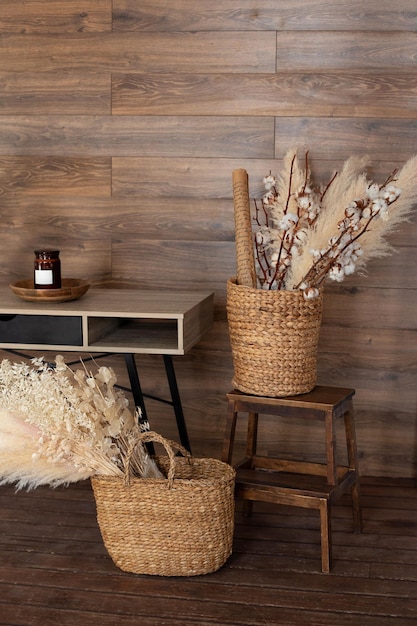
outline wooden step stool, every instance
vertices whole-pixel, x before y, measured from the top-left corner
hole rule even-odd
[[[332,553],[331,530],[331,505],[346,492],[351,491],[355,533],[362,530],[358,465],[353,406],[352,399],[355,391],[351,389],[317,386],[310,393],[282,398],[261,397],[250,395],[234,390],[227,394],[228,409],[222,461],[232,464],[232,459],[237,418],[240,411],[248,413],[246,457],[235,465],[237,471],[235,496],[245,500],[246,513],[250,514],[252,501],[262,501],[307,508],[317,509],[320,513],[321,535],[321,557],[322,571],[328,573],[331,568]],[[259,414],[275,415],[285,418],[304,418],[308,420],[323,420],[325,429],[326,464],[288,460],[256,455],[258,422]],[[348,466],[339,466],[337,462],[336,421],[343,417],[345,426]]]

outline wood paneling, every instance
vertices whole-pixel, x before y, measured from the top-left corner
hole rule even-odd
[[[128,72],[132,71],[159,72],[195,72],[198,67],[209,73],[214,72],[271,72],[275,71],[276,53],[276,37],[274,32],[259,32],[251,33],[249,47],[245,38],[239,33],[220,32],[198,33],[181,32],[169,33],[145,33],[135,33],[90,34],[85,33],[58,36],[52,35],[12,35],[2,37],[0,49],[0,67],[6,67],[8,71],[72,71],[76,69],[86,71]]]
[[[415,119],[417,115],[417,89],[412,70],[359,70],[355,72],[348,69],[322,71],[321,66],[315,71],[292,70],[288,66],[276,74],[254,73],[202,73],[176,74],[156,73],[150,75],[146,73],[116,75],[113,81],[114,90],[113,109],[114,114],[183,115],[245,115],[258,116],[263,115],[308,117],[397,118]]]
[[[191,289],[198,290],[199,286],[209,281],[212,290],[217,292],[218,298],[224,294],[224,286],[228,278],[235,275],[235,249],[234,242],[178,241],[172,241],[142,240],[138,237],[131,238],[125,237],[122,242],[113,241],[112,251],[112,270],[114,279],[122,278],[135,280],[141,287],[153,289],[157,285],[167,289]],[[192,272],[188,272],[190,267],[194,268]],[[152,257],[152,263],[147,262]]]
[[[393,150],[400,162],[405,162],[415,149],[415,139],[417,132],[417,119],[381,118],[322,117],[318,118],[310,117],[277,117],[275,133],[275,156],[284,157],[288,145],[292,144],[303,150],[309,150],[315,159],[328,159],[332,157],[339,160],[343,154],[347,158],[351,155],[378,155],[381,161],[387,159],[391,160]],[[391,150],[386,150],[388,141]]]
[[[154,117],[142,116],[58,115],[10,116],[0,120],[0,141],[5,154],[15,154],[23,150],[26,154],[47,155],[51,156],[55,154],[107,156],[138,155],[149,157],[201,156],[238,157],[244,150],[249,158],[254,158],[274,155],[274,118],[195,116],[158,116]]]
[[[1,72],[0,74],[0,91],[2,96],[0,102],[0,115],[10,115],[12,125],[16,117],[20,114],[26,115],[27,123],[37,123],[38,117],[44,114],[54,115],[67,113],[73,116],[83,114],[105,115],[110,113],[110,88],[110,76],[102,73],[80,71],[76,72],[67,71],[59,72]],[[7,120],[2,120],[1,128],[6,130]],[[32,129],[32,135],[35,139],[38,133],[36,129]],[[16,137],[12,136],[11,140],[16,142]],[[33,116],[34,109],[38,115]]]
[[[2,229],[13,229],[18,232],[24,228],[47,232],[54,238],[64,233],[69,237],[90,239],[112,237],[120,239],[127,235],[140,237],[147,240],[157,239],[207,241],[234,241],[234,227],[233,204],[231,199],[209,199],[165,198],[162,202],[148,197],[134,198],[86,197],[76,198],[69,196],[39,194],[35,196],[19,194],[12,199],[7,199],[6,205],[12,209],[9,214],[3,214]]]
[[[200,198],[232,198],[231,172],[239,166],[248,170],[250,193],[253,198],[260,198],[265,191],[262,181],[263,177],[271,171],[277,175],[282,165],[282,159],[206,158],[202,155],[198,158],[180,158],[151,157],[147,158],[137,157],[114,157],[112,161],[113,197],[135,196],[139,198],[142,194],[148,197],[163,198],[169,197]],[[331,160],[313,160],[311,167],[314,177],[326,183],[343,163],[343,158],[339,161]],[[369,173],[382,183],[396,167],[396,162],[377,160],[370,164]],[[165,184],[161,185],[161,175],[163,175]],[[287,150],[295,145],[287,145]],[[392,153],[386,156],[392,157]],[[347,152],[345,158],[349,157]]]
[[[277,0],[241,0],[238,4],[233,0],[225,0],[218,4],[203,5],[200,0],[143,0],[139,3],[135,0],[113,0],[114,16],[114,28],[118,30],[148,30],[152,31],[173,30],[191,30],[195,31],[216,30],[236,30],[249,31],[253,30],[292,31],[324,30],[337,31],[355,30],[362,31],[408,31],[417,30],[417,19],[414,0],[402,0],[397,5],[379,0],[346,0],[312,0],[296,3],[292,0],[279,0],[279,6],[277,11]]]
[[[6,205],[12,209],[9,214],[3,214],[2,229],[18,232],[25,228],[48,232],[52,238],[64,234],[74,238],[92,239],[111,237],[121,239],[127,235],[139,237],[146,240],[159,239],[205,241],[234,241],[234,227],[233,204],[231,199],[209,199],[165,198],[162,202],[148,197],[135,198],[93,197],[83,196],[82,198],[58,195],[19,195],[6,200]]]
[[[225,393],[230,390],[233,372],[226,316],[226,280],[236,272],[231,174],[236,167],[248,170],[251,197],[263,194],[262,178],[270,171],[278,173],[288,148],[309,149],[313,176],[326,182],[350,154],[370,154],[369,175],[379,182],[416,152],[417,94],[415,63],[417,44],[417,14],[415,1],[339,0],[226,0],[204,3],[198,0],[3,0],[0,7],[0,278],[5,281],[30,276],[35,246],[60,247],[64,275],[142,287],[201,289],[215,292],[215,324],[190,354],[174,360],[191,440],[202,452],[219,451],[225,415]],[[414,477],[416,441],[416,276],[417,222],[415,217],[389,238],[399,253],[369,262],[366,275],[355,274],[343,283],[327,285],[318,362],[320,383],[354,387],[362,472]],[[289,433],[269,419],[262,446],[273,450],[284,440],[286,453],[318,456],[321,443],[319,432],[306,433],[297,423]],[[142,386],[150,395],[168,395],[161,359],[143,356],[139,364]],[[172,412],[163,404],[147,399],[152,426],[167,436],[177,438]],[[123,358],[110,358],[124,387],[128,384]],[[243,446],[243,430],[238,430],[238,444]]]
[[[360,289],[355,286],[351,288],[343,287],[333,292],[330,287],[328,290],[329,298],[326,299],[324,318],[330,324],[340,324],[354,327],[352,328],[367,326],[381,328],[415,329],[415,323],[413,319],[417,303],[416,289],[404,289],[382,285],[378,288],[369,287],[364,285]],[[416,251],[411,250],[411,255]]]
[[[67,157],[41,158],[22,156],[0,158],[0,188],[1,194],[13,196],[18,193],[27,194],[38,194],[51,193],[59,195],[71,195],[79,197],[86,196],[108,196],[110,192],[111,173],[109,159],[89,159],[84,157],[76,158]]]
[[[111,0],[56,0],[52,2],[48,0],[3,0],[0,4],[0,32],[5,33],[53,33],[60,34],[68,32],[86,32],[109,31],[112,25],[111,12]]]
[[[302,70],[310,71],[319,68],[323,70],[347,69],[351,71],[361,69],[371,69],[372,73],[381,68],[385,73],[388,69],[397,68],[403,70],[415,68],[415,51],[417,43],[417,33],[411,32],[336,32],[328,32],[324,30],[319,32],[286,32],[277,34],[277,70],[282,71],[289,68],[293,71]]]
[[[174,159],[164,158],[114,157],[113,162],[113,176],[112,180],[114,196],[131,196],[143,194],[148,197],[163,198],[169,196],[185,197],[202,198],[208,197],[217,198],[231,197],[231,172],[240,165],[244,167],[242,159],[210,159],[202,157],[195,159],[180,158]],[[256,194],[262,186],[261,179],[275,163],[272,159],[268,161],[250,161],[250,167],[260,174],[254,180],[253,190]]]

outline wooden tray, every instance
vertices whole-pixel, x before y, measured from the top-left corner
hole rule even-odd
[[[23,280],[18,281],[9,285],[14,294],[26,301],[39,302],[64,302],[77,299],[84,295],[88,290],[91,284],[88,280],[68,278],[61,280],[61,289],[35,289],[33,279]]]

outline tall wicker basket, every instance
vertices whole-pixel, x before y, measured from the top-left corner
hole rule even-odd
[[[220,568],[231,554],[234,528],[234,499],[235,471],[231,466],[215,459],[174,456],[173,447],[187,453],[181,446],[165,439],[156,433],[151,432],[142,434],[140,440],[160,442],[165,448],[167,456],[155,457],[158,464],[168,478],[131,478],[127,472],[125,478],[95,477],[91,479],[96,502],[98,524],[107,550],[116,566],[125,571],[134,573],[167,576],[191,576],[210,573]]]
[[[235,279],[230,279],[227,284],[227,313],[234,368],[234,377],[232,383],[235,388],[246,393],[262,396],[281,397],[306,393],[312,390],[316,383],[317,375],[317,354],[319,334],[322,316],[323,294],[313,300],[305,300],[301,291],[272,290],[268,291],[237,284]]]

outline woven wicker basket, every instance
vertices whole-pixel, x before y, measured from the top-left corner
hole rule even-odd
[[[230,279],[227,284],[227,313],[234,368],[233,386],[243,392],[261,396],[282,397],[307,393],[315,387],[317,375],[317,352],[322,313],[323,295],[311,300],[305,300],[300,291],[272,290],[268,291],[235,284],[237,279]]]
[[[105,546],[113,561],[121,569],[131,573],[170,576],[191,576],[209,573],[218,570],[231,554],[234,528],[234,496],[235,472],[233,468],[219,460],[174,456],[173,448],[179,448],[184,454],[188,454],[182,447],[152,432],[142,434],[140,441],[153,441],[162,443],[168,456],[155,457],[159,467],[168,474],[168,479],[131,478],[127,470],[125,478],[95,477],[91,479],[96,502],[98,522]]]

